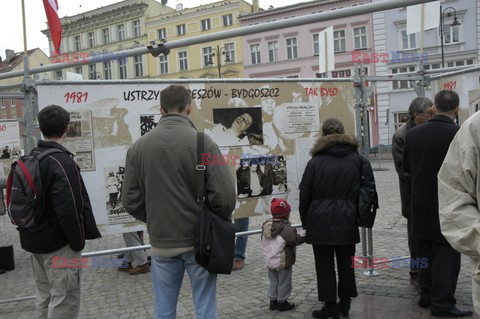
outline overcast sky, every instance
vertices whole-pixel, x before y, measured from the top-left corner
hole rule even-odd
[[[2,0],[2,7],[0,14],[0,57],[5,58],[5,49],[12,49],[16,52],[23,51],[23,30],[22,21],[21,0]],[[48,41],[41,31],[47,28],[45,11],[42,0],[25,0],[27,28],[27,49],[40,48],[48,55]],[[59,17],[70,16],[121,1],[118,0],[57,0],[59,5]],[[177,3],[182,3],[185,9],[209,3],[218,2],[218,0],[169,0],[166,4],[174,9]],[[260,7],[266,9],[271,5],[278,7],[292,4],[291,0],[260,0]],[[251,4],[251,0],[245,0]],[[8,5],[3,3],[8,1]],[[303,3],[309,0],[304,0]]]

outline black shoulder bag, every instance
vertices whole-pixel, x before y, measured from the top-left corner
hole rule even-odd
[[[379,207],[378,204],[378,196],[375,188],[373,188],[365,182],[365,177],[363,173],[363,159],[359,154],[360,162],[360,171],[361,183],[360,192],[358,196],[357,203],[357,218],[359,227],[371,228],[373,227],[376,215],[376,212]]]
[[[233,223],[214,214],[209,207],[206,201],[205,178],[205,165],[201,164],[201,155],[204,150],[204,136],[202,132],[197,132],[197,163],[196,168],[197,174],[197,200],[202,206],[202,211],[195,225],[195,241],[194,245],[195,253],[195,261],[211,273],[226,274],[230,274],[232,270],[234,255],[235,227]]]

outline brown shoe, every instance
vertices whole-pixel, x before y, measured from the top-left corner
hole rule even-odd
[[[239,270],[243,269],[244,265],[244,260],[242,259],[234,259],[233,264],[232,270]]]
[[[120,265],[117,269],[119,270],[117,271],[130,271],[128,270],[133,269],[132,264],[131,262],[127,262],[129,263],[124,263]]]
[[[149,267],[148,263],[143,264],[145,265],[141,265],[133,268],[129,270],[130,275],[136,275],[144,273],[146,273],[150,272],[150,265]]]

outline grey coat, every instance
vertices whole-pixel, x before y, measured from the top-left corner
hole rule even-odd
[[[411,201],[411,186],[410,175],[404,171],[403,164],[403,156],[405,144],[405,140],[408,130],[415,126],[415,123],[410,119],[400,127],[394,134],[392,140],[392,152],[395,168],[398,174],[399,178],[399,186],[400,190],[401,204],[402,216],[409,219],[411,215],[411,207],[410,209]]]
[[[194,226],[203,207],[197,201],[196,169],[197,131],[191,121],[186,117],[175,114],[167,114],[161,118],[156,128],[140,138],[127,151],[122,201],[124,206],[128,213],[137,219],[146,222],[152,246],[158,248],[183,248],[194,247]],[[236,202],[235,187],[235,181],[227,165],[206,165],[205,182],[208,202],[213,212],[226,220],[230,218]],[[205,135],[205,141],[204,152],[221,157],[218,147],[209,136]]]

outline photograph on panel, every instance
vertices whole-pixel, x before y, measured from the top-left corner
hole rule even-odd
[[[121,199],[122,197],[123,184],[125,168],[123,165],[111,165],[104,168],[105,182],[105,194],[108,222],[110,224],[117,224],[127,222],[134,221],[133,217],[129,215],[123,207]]]
[[[254,108],[223,108],[213,109],[213,117],[214,127],[211,129],[206,129],[205,133],[211,136],[216,143],[221,147],[230,146],[255,145],[263,145],[262,111],[260,107],[256,107]]]
[[[285,161],[283,156],[259,156],[261,157],[245,158],[240,159],[239,165],[236,170],[237,186],[237,196],[239,199],[253,197],[263,196],[286,193],[288,189],[287,184],[287,178]]]

